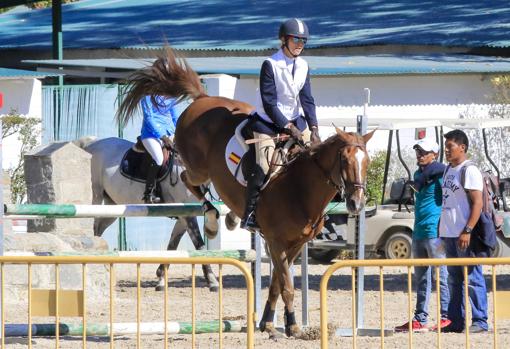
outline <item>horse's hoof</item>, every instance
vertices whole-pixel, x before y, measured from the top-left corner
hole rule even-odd
[[[205,212],[204,219],[204,231],[208,239],[214,239],[217,235],[219,229],[218,216],[218,212],[217,210],[213,208]]]
[[[219,288],[218,286],[209,286],[209,290],[210,292],[214,292],[214,293],[218,292]]]
[[[158,285],[157,287],[156,285],[155,291],[159,291],[157,292],[161,291],[164,291],[164,286]]]
[[[291,337],[295,338],[300,339],[304,338],[304,334],[303,332],[297,324],[294,324],[290,326],[285,328],[285,332],[288,337]]]
[[[240,218],[236,216],[233,212],[229,212],[225,217],[225,224],[228,230],[231,231],[235,229],[239,223],[240,222]]]
[[[262,332],[265,332],[269,334],[269,339],[276,341],[279,339],[285,338],[284,334],[283,334],[276,330],[272,322],[261,322],[259,328]]]

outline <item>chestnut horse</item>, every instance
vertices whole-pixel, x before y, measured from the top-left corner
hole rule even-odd
[[[273,321],[277,299],[281,294],[285,307],[285,331],[287,335],[299,338],[304,335],[294,319],[294,290],[289,269],[305,243],[311,240],[321,231],[324,220],[324,210],[337,192],[343,189],[348,210],[355,215],[365,206],[366,173],[369,160],[365,145],[374,132],[363,136],[353,133],[344,132],[337,128],[335,134],[317,146],[303,151],[266,185],[259,198],[256,214],[261,234],[265,240],[274,265],[274,270],[270,286],[269,295],[259,327],[261,331],[267,332],[272,339],[281,336],[274,326]],[[186,185],[201,201],[206,202],[200,185],[211,181],[222,200],[239,217],[244,213],[246,189],[238,183],[227,167],[225,160],[225,149],[237,126],[248,117],[253,109],[249,104],[221,97],[210,97],[204,92],[198,76],[183,59],[178,59],[172,50],[168,49],[164,58],[158,58],[150,68],[136,72],[131,78],[126,97],[119,111],[119,121],[126,122],[144,94],[154,94],[181,98],[190,98],[194,100],[180,117],[176,129],[175,142],[186,170],[180,175]]]

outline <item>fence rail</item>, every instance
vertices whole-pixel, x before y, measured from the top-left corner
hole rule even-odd
[[[194,335],[205,330],[196,327],[202,323],[196,321],[195,288],[195,265],[206,264],[219,265],[218,320],[214,323],[208,323],[209,328],[217,328],[219,335],[219,345],[223,346],[223,332],[227,332],[235,326],[237,331],[238,323],[223,322],[222,308],[223,300],[222,265],[228,265],[238,268],[243,275],[246,282],[247,293],[246,308],[246,348],[254,348],[254,329],[255,323],[253,279],[249,270],[243,262],[231,258],[217,257],[193,257],[189,258],[177,257],[170,258],[154,257],[75,256],[0,256],[2,319],[1,323],[2,333],[6,334],[6,328],[4,312],[4,304],[5,286],[4,277],[6,265],[17,264],[27,265],[28,301],[28,323],[25,328],[28,336],[28,348],[32,347],[33,328],[37,329],[37,324],[32,324],[32,316],[55,316],[55,323],[51,328],[54,332],[57,349],[59,345],[62,325],[59,319],[61,313],[67,316],[76,316],[82,319],[81,333],[84,349],[87,339],[88,327],[96,324],[87,324],[86,298],[87,294],[86,281],[86,265],[109,265],[109,272],[110,288],[109,292],[110,322],[104,325],[113,331],[109,331],[110,341],[110,348],[114,348],[114,337],[116,328],[120,328],[118,323],[114,323],[114,266],[120,264],[136,264],[137,293],[136,302],[136,318],[135,329],[131,330],[136,333],[136,347],[140,348],[142,330],[147,327],[141,321],[141,277],[140,270],[142,264],[166,264],[165,272],[164,307],[162,311],[164,315],[163,322],[159,325],[164,335],[164,347],[168,348],[168,334],[172,333],[172,322],[168,322],[168,265],[192,265],[191,318],[191,323],[182,325],[191,328],[187,331],[192,335],[191,344],[194,349],[196,340]],[[55,265],[55,290],[36,290],[32,288],[32,265]],[[61,290],[59,266],[64,265],[74,265],[82,265],[82,290],[75,291]],[[41,307],[37,307],[37,299],[42,293],[42,299],[54,298]],[[62,307],[62,304],[72,304],[76,305],[72,309]],[[5,348],[5,336],[2,336],[1,347]]]
[[[352,284],[352,328],[353,348],[357,348],[357,342],[358,330],[356,327],[356,303],[355,276],[357,268],[366,267],[378,267],[380,280],[380,348],[384,348],[385,340],[384,317],[385,319],[384,306],[384,276],[383,272],[385,267],[407,267],[408,313],[408,317],[410,324],[413,318],[412,287],[412,267],[421,266],[459,266],[463,267],[464,283],[464,294],[468,295],[468,285],[466,281],[468,276],[468,267],[476,265],[492,266],[491,280],[493,297],[493,347],[498,349],[498,333],[497,320],[499,319],[498,310],[498,300],[499,296],[497,291],[496,274],[496,267],[503,265],[510,265],[510,258],[454,258],[450,259],[419,259],[397,260],[351,260],[339,261],[331,265],[326,271],[322,277],[320,285],[320,317],[321,339],[321,348],[325,349],[329,348],[328,336],[328,315],[327,292],[328,283],[334,272],[342,268],[351,268]],[[439,269],[436,268],[437,314],[437,318],[441,319],[439,298],[440,296]],[[466,326],[465,335],[465,347],[470,349],[470,339],[469,326]],[[464,297],[465,317],[466,321],[471,318],[468,314],[469,297]],[[441,349],[441,329],[439,328],[437,332],[436,347]],[[413,332],[410,327],[409,332],[409,348],[413,348]],[[501,298],[507,297],[507,293],[501,293]]]

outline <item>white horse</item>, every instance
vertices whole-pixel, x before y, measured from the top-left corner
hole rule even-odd
[[[108,205],[121,204],[132,204],[143,203],[142,199],[145,187],[144,183],[130,179],[121,174],[120,165],[124,155],[134,144],[124,139],[112,137],[97,140],[92,137],[84,137],[74,142],[92,155],[92,168],[93,204],[104,204]],[[175,166],[176,169],[160,182],[162,200],[166,203],[184,203],[197,202],[196,198],[190,193],[180,179],[180,174],[183,169],[179,166]],[[197,250],[205,249],[205,244],[200,232],[196,217],[179,217],[174,227],[167,249],[172,250],[176,249],[183,234],[187,231],[194,245]],[[101,236],[108,226],[114,222],[116,218],[94,218],[94,232],[96,236]],[[210,265],[202,265],[204,276],[211,291],[217,291],[219,285]],[[156,272],[158,279],[157,291],[164,290],[164,268],[161,264]],[[218,227],[207,227],[217,232]]]

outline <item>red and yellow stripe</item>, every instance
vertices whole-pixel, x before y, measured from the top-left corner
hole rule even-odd
[[[238,155],[232,152],[229,156],[229,160],[236,164],[237,165],[238,165],[241,159]]]

